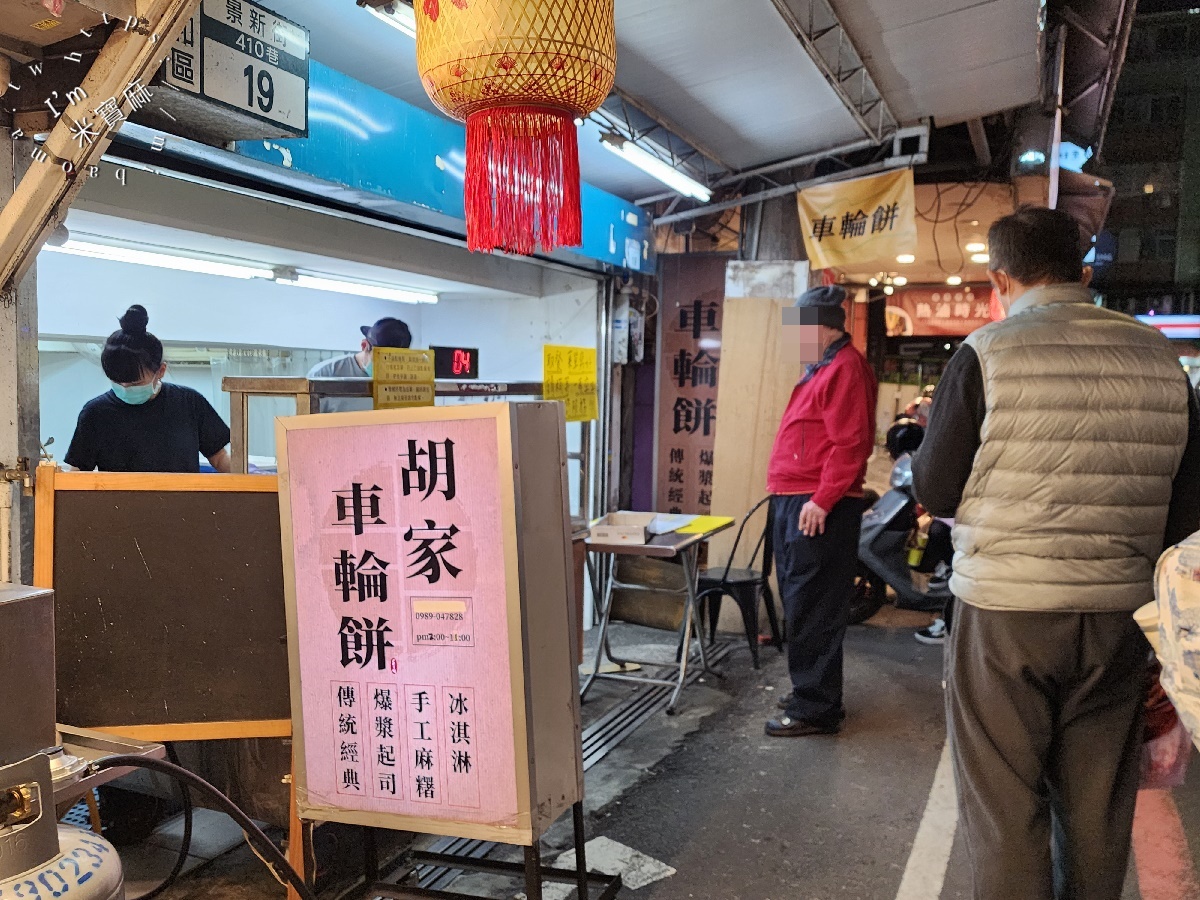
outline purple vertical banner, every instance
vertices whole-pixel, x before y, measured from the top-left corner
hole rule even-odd
[[[702,514],[710,513],[713,478],[713,453],[718,416],[717,406],[725,289],[725,272],[729,257],[720,253],[692,255],[660,256],[661,300],[659,323],[657,461],[655,509],[662,512]]]

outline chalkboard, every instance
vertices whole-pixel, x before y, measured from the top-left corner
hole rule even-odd
[[[276,492],[147,490],[58,490],[54,494],[53,547],[59,721],[81,728],[287,719],[290,715],[280,525]]]

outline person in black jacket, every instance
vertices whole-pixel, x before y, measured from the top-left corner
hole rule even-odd
[[[164,381],[166,370],[161,341],[148,331],[148,314],[142,306],[134,305],[119,319],[121,327],[106,340],[100,362],[113,387],[87,403],[82,410],[64,463],[80,471],[198,473],[202,454],[218,472],[230,472],[231,463],[228,448],[231,431],[206,398],[193,389]]]

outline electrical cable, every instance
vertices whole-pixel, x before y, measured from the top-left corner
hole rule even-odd
[[[986,181],[977,182],[958,182],[940,183],[935,186],[935,194],[927,210],[915,210],[916,217],[931,225],[931,231],[936,263],[940,271],[948,275],[961,273],[966,266],[967,258],[961,245],[960,218],[978,202],[991,183]],[[948,268],[942,258],[938,236],[938,225],[953,223],[955,238],[955,244],[960,256],[959,266],[953,272]],[[951,212],[943,218],[943,202],[946,194],[955,187],[963,190],[962,198],[956,203],[946,200],[946,206]],[[978,186],[972,197],[972,189],[974,185]]]
[[[248,845],[251,851],[263,864],[267,866],[269,871],[278,883],[286,888],[288,884],[287,880],[279,874],[279,872],[272,867],[269,861],[264,858],[254,846],[247,833],[243,830],[242,834]]]
[[[176,784],[181,793],[184,821],[183,833],[175,865],[166,878],[157,887],[131,900],[153,900],[174,885],[185,867],[190,851],[193,829],[194,809],[189,788],[184,782],[177,780]],[[173,765],[179,766],[179,760],[173,744],[169,743],[165,745],[168,758]]]
[[[303,878],[289,863],[286,857],[249,817],[227,797],[208,782],[185,769],[167,761],[131,755],[118,755],[99,760],[89,767],[94,772],[115,768],[141,768],[167,775],[195,790],[229,815],[242,829],[247,839],[256,852],[277,875],[281,872],[286,876],[286,881],[294,888],[303,900],[317,900],[316,895]]]

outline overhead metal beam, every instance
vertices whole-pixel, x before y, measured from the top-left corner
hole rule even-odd
[[[654,220],[652,224],[658,226],[692,219],[795,193],[813,186],[852,179],[894,169],[924,164],[927,160],[927,152],[889,158],[879,162],[853,168],[840,172],[801,181],[727,201],[708,205],[683,212],[663,216]]]
[[[728,175],[711,184],[713,188],[724,187],[753,178],[762,178],[765,174],[807,165],[823,160],[833,160],[861,151],[880,148],[889,142],[893,145],[891,156],[909,158],[913,156],[903,154],[903,141],[914,139],[918,141],[916,155],[922,162],[927,159],[930,129],[927,123],[898,129],[886,142],[877,142],[870,139],[863,139],[823,150],[805,154]],[[672,212],[680,197],[674,192],[668,192],[636,201],[636,205],[644,206],[672,198],[676,201],[668,212]],[[792,185],[774,185],[769,191],[776,187],[785,192],[792,190]],[[705,210],[712,210],[711,206],[697,208],[697,213],[703,215]]]
[[[986,132],[981,118],[975,118],[967,121],[968,131],[976,158],[981,167],[986,168],[991,166],[993,159]]]
[[[134,89],[148,84],[184,24],[200,5],[200,0],[138,0],[136,17],[114,30],[69,103],[64,101],[61,113],[33,164],[0,214],[0,290],[10,290],[32,264],[47,236],[62,221],[70,204],[83,185],[88,169],[98,163],[120,123],[143,101]]]
[[[1100,35],[1071,7],[1064,5],[1058,11],[1059,16],[1073,29],[1090,40],[1105,51],[1110,51],[1110,41]]]
[[[898,123],[849,35],[828,0],[772,0],[773,4],[865,135],[880,143],[898,128]]]
[[[709,184],[732,168],[713,152],[702,145],[676,124],[640,99],[615,87],[605,103],[588,118],[596,124],[619,135],[703,184]]]
[[[868,139],[860,140],[825,150],[805,154],[751,169],[735,172],[721,178],[711,184],[712,189],[722,187],[752,178],[759,177],[785,169],[797,167],[826,159],[881,146],[878,142]],[[644,206],[679,197],[676,192],[670,191],[634,201],[636,206]]]
[[[641,99],[625,91],[619,87],[614,86],[612,93],[625,102],[685,141],[705,156],[727,170],[732,167],[717,153],[696,138],[683,128]]]
[[[1103,84],[1107,76],[1103,73],[1094,78],[1072,96],[1064,101],[1065,107],[1069,108],[1076,105],[1100,88]]]

